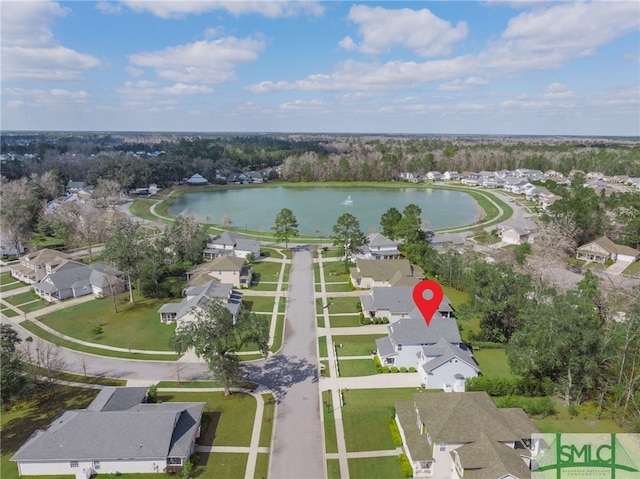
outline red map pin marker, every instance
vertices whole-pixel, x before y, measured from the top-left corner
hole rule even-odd
[[[413,298],[414,302],[422,314],[428,327],[443,298],[443,292],[441,286],[436,281],[430,280],[422,280],[413,288]]]

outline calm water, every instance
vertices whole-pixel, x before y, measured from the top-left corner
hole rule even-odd
[[[482,210],[470,195],[457,191],[414,188],[351,188],[347,187],[331,188],[321,187],[315,188],[269,187],[265,188],[241,188],[216,191],[187,193],[179,196],[168,212],[173,215],[183,214],[197,217],[199,221],[214,224],[224,224],[224,217],[231,217],[233,228],[270,232],[279,211],[284,208],[289,208],[297,218],[300,235],[316,235],[329,236],[338,217],[345,212],[351,213],[359,220],[361,229],[365,234],[373,230],[380,231],[380,216],[393,206],[401,212],[406,205],[413,203],[422,208],[422,219],[427,222],[429,228],[436,229],[472,224],[481,216]]]

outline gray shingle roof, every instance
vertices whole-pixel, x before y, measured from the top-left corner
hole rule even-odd
[[[125,410],[77,410],[65,411],[52,422],[46,430],[35,432],[12,458],[13,461],[56,460],[145,459],[164,458],[170,456],[184,456],[188,455],[191,442],[197,430],[205,404],[201,403],[173,403],[167,402],[160,404],[137,404]],[[131,397],[115,396],[129,401],[140,391],[135,391]],[[105,405],[109,407],[109,400]]]
[[[110,274],[114,278],[121,276],[123,273],[116,269],[100,264],[84,265],[80,263],[69,263],[66,268],[50,274],[42,281],[34,285],[34,288],[49,292],[61,291],[73,288],[78,288],[84,286],[94,285],[102,288],[108,283],[106,274]]]
[[[233,290],[233,286],[227,283],[223,283],[214,279],[200,286],[196,286],[187,288],[186,293],[187,298],[179,303],[166,303],[157,311],[160,313],[176,313],[176,319],[179,319],[187,314],[195,307],[204,307],[207,302],[215,298],[223,299],[225,307],[235,316],[238,312],[240,308],[242,299],[242,293]]]
[[[373,311],[377,309],[389,310],[392,314],[411,314],[411,317],[422,318],[421,314],[416,308],[413,298],[413,286],[398,286],[394,287],[372,287],[369,295],[361,295],[364,311]],[[443,299],[438,309],[439,312],[452,312],[453,310],[447,297],[443,295]],[[370,300],[366,300],[366,309],[364,299],[368,296]]]
[[[440,314],[436,313],[432,319],[428,328],[422,316],[418,319],[414,317],[404,318],[393,324],[389,325],[389,335],[394,344],[398,345],[401,344],[406,345],[411,344],[428,345],[435,344],[442,339],[450,343],[458,344],[462,342],[455,319],[449,318],[443,318]],[[421,314],[416,309],[414,313]]]
[[[423,354],[428,357],[434,356],[435,358],[425,363],[422,367],[427,373],[432,371],[441,365],[455,358],[467,364],[473,368],[478,372],[480,371],[470,352],[465,347],[464,349],[448,342],[442,337],[435,345],[423,347]]]
[[[86,409],[90,411],[108,411],[125,410],[142,403],[146,396],[148,388],[144,387],[104,387]]]

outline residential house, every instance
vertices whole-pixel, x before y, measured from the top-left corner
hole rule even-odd
[[[193,267],[187,273],[188,284],[192,286],[200,285],[206,283],[212,278],[216,279],[222,283],[228,283],[237,288],[250,286],[252,279],[252,268],[245,265],[245,259],[233,256],[219,256],[211,261]]]
[[[356,266],[350,268],[350,276],[352,284],[357,288],[364,289],[375,287],[402,286],[413,286],[424,278],[424,272],[420,267],[413,265],[406,259],[394,259],[384,260],[366,259],[358,258],[356,261]]]
[[[449,180],[454,181],[459,179],[459,173],[456,171],[446,171],[445,173],[444,171],[443,178],[445,180]]]
[[[538,204],[543,210],[547,210],[553,203],[563,198],[555,194],[549,193],[544,193],[538,196]]]
[[[178,329],[188,322],[192,322],[198,320],[198,311],[203,311],[209,302],[215,299],[221,300],[226,308],[231,312],[235,321],[240,310],[242,302],[242,293],[234,291],[232,285],[227,283],[221,283],[217,280],[213,279],[203,285],[188,287],[184,293],[184,299],[179,303],[166,303],[159,309],[160,319],[162,323],[176,323],[176,329]]]
[[[498,227],[498,233],[503,242],[518,245],[526,243],[532,243],[534,239],[534,235],[539,229],[538,225],[534,222],[530,220],[522,218],[520,219],[511,218]]]
[[[396,420],[404,444],[403,448],[413,469],[413,478],[449,479],[527,479],[531,477],[530,464],[537,447],[537,441],[532,441],[532,436],[539,431],[521,408],[497,408],[486,392],[465,392],[456,394],[434,393],[415,394],[412,401],[395,402]]]
[[[147,387],[104,387],[87,409],[70,410],[61,412],[46,429],[35,431],[10,460],[17,463],[19,475],[73,475],[87,479],[95,474],[106,475],[119,475],[125,473],[144,473],[179,472],[182,466],[195,451],[196,440],[200,435],[200,425],[205,402],[176,402],[146,403]]]
[[[398,249],[399,243],[379,233],[372,233],[367,236],[367,243],[363,250],[362,258],[367,259],[373,259],[377,260],[390,259],[398,259],[402,258]]]
[[[434,233],[432,237],[429,240],[429,246],[434,249],[440,250],[444,250],[450,248],[454,249],[459,250],[463,249],[466,241],[466,237],[464,234],[458,233],[445,234],[441,233]]]
[[[48,274],[43,280],[33,284],[34,292],[49,302],[93,294],[98,298],[109,296],[125,291],[126,285],[123,279],[123,272],[102,264],[83,265],[73,262],[74,267],[70,267]]]
[[[426,178],[429,180],[434,181],[442,181],[444,178],[442,174],[438,171],[431,171],[426,174]]]
[[[361,306],[364,316],[372,318],[376,317],[388,319],[390,323],[395,323],[401,319],[409,317],[422,318],[422,316],[417,308],[413,299],[413,292],[414,286],[404,286],[386,287],[372,287],[368,293],[360,296]],[[447,297],[444,296],[437,310],[438,314],[444,318],[450,319],[455,317],[455,312]]]
[[[84,181],[75,181],[69,180],[66,186],[66,192],[70,194],[75,193],[88,186],[87,185]]]
[[[265,178],[263,174],[262,173],[257,171],[253,171],[246,174],[246,175],[249,179],[251,183],[261,183],[265,182]]]
[[[186,180],[186,183],[191,186],[200,186],[205,185],[209,183],[207,179],[204,178],[204,177],[197,173],[193,174],[190,178]]]
[[[456,391],[464,391],[464,381],[459,378],[465,378],[476,377],[480,372],[479,368],[467,346],[462,342],[455,319],[444,317],[438,313],[434,314],[428,327],[417,309],[410,317],[404,318],[388,326],[389,335],[376,340],[376,354],[383,366],[391,366],[401,368],[415,368],[418,372],[424,387],[430,389],[444,389],[452,392],[455,384]]]
[[[628,246],[617,244],[605,236],[602,237],[581,246],[577,249],[576,258],[582,260],[603,263],[607,260],[627,262],[631,263],[637,261],[640,257],[640,251]]]
[[[205,259],[212,259],[221,256],[234,256],[244,258],[251,254],[256,258],[260,258],[260,245],[256,240],[244,237],[237,233],[230,231],[225,231],[219,235],[211,236],[210,242],[207,242],[204,252]]]
[[[29,254],[22,256],[19,264],[10,266],[11,275],[15,278],[21,281],[29,284],[33,284],[44,279],[46,275],[51,274],[58,271],[83,265],[84,264],[73,260],[71,255],[55,250],[45,248]]]
[[[460,182],[465,185],[468,186],[477,186],[482,185],[482,184],[484,180],[480,175],[475,174],[471,174],[469,175],[463,176],[460,178]]]
[[[235,172],[237,173],[231,173],[227,178],[227,183],[236,184],[247,184],[251,183],[251,178],[245,174],[243,173],[239,173]]]

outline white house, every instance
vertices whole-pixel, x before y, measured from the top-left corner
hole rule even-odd
[[[364,247],[362,257],[365,259],[373,259],[377,260],[390,259],[400,259],[401,257],[398,247],[399,243],[379,233],[372,233],[367,236],[367,245]]]
[[[444,177],[439,171],[429,171],[426,176],[428,180],[435,181],[441,181],[445,178]]]
[[[461,340],[455,318],[445,318],[435,313],[428,327],[422,317],[414,316],[402,319],[395,323],[388,326],[389,335],[376,340],[376,354],[382,366],[392,366],[400,368],[415,368],[419,373],[422,383],[429,389],[441,389],[452,391],[455,384],[458,390],[464,391],[464,380],[478,375],[480,371],[471,353],[465,344]]]
[[[459,394],[431,393],[415,394],[412,401],[395,402],[396,420],[403,443],[403,449],[413,469],[413,477],[441,479],[527,479],[531,477],[530,465],[536,446],[531,437],[539,431],[521,408],[497,408],[486,392],[464,392]]]
[[[192,322],[197,320],[197,310],[202,311],[207,305],[209,301],[216,299],[220,299],[233,316],[234,322],[240,310],[242,302],[242,293],[233,290],[232,284],[221,283],[214,279],[203,285],[190,287],[185,290],[185,298],[179,303],[168,303],[163,305],[158,311],[160,315],[161,322],[166,323],[176,322],[176,329],[178,329],[188,322]]]
[[[123,292],[126,288],[122,271],[100,264],[85,265],[81,264],[73,264],[73,266],[47,275],[43,280],[32,285],[35,293],[48,301],[61,300],[72,297],[78,297],[93,294],[100,298]]]
[[[443,179],[446,180],[458,180],[459,178],[459,173],[456,171],[445,171],[443,175]]]
[[[628,246],[617,244],[605,236],[604,236],[581,246],[577,250],[576,258],[587,261],[591,261],[603,263],[607,260],[627,262],[634,262],[640,258],[640,251]]]
[[[207,243],[203,254],[206,259],[212,259],[221,256],[233,256],[245,258],[251,253],[256,258],[260,258],[260,245],[256,240],[244,237],[237,233],[230,231],[226,231],[218,235],[212,236],[209,242]]]
[[[45,430],[36,430],[10,459],[17,463],[19,475],[71,475],[88,478],[95,474],[106,475],[119,475],[125,473],[158,473],[171,470],[176,473],[195,451],[195,443],[200,434],[200,423],[205,403],[192,403],[164,402],[159,404],[145,403],[147,388],[133,387],[108,387],[103,389],[87,409],[63,411]]]

